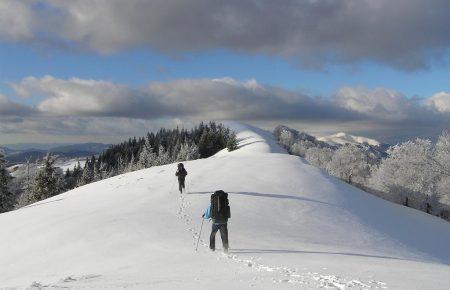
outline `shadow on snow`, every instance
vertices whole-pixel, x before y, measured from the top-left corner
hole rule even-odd
[[[240,195],[253,196],[267,198],[285,199],[289,199],[301,201],[311,202],[325,204],[331,206],[335,206],[335,205],[325,202],[308,198],[298,196],[281,194],[271,194],[267,193],[251,192],[228,192],[228,194],[233,195]],[[214,192],[208,192],[204,191],[206,192],[191,192],[187,194],[193,194],[204,195],[211,194]]]

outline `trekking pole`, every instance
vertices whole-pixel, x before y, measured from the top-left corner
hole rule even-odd
[[[204,218],[202,218],[202,221],[199,235],[198,236],[196,247],[195,251],[199,250],[198,249],[198,246],[201,234],[204,221]]]

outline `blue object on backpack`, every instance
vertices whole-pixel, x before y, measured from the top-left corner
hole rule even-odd
[[[203,219],[210,219],[211,217],[211,205],[209,205],[205,212],[203,217],[205,218]]]

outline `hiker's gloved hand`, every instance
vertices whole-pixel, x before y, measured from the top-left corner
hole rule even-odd
[[[202,218],[204,218],[205,214],[204,215],[203,213]]]

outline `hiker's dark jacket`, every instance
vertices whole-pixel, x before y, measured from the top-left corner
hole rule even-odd
[[[176,171],[175,175],[179,178],[177,179],[184,179],[188,173],[187,172],[184,168],[180,168]]]

